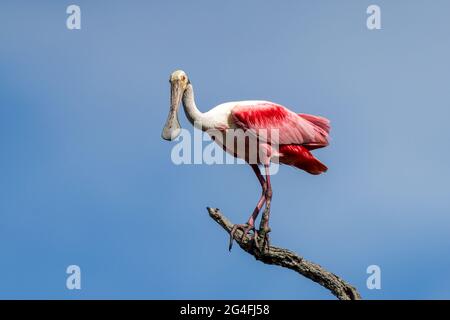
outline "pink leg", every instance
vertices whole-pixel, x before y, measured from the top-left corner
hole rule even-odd
[[[270,213],[270,204],[272,197],[272,189],[270,181],[269,166],[270,165],[265,165],[265,171],[267,187],[265,194],[268,207],[267,214],[264,223],[264,229],[269,230],[268,221],[269,223]]]
[[[266,200],[266,194],[267,184],[259,169],[258,165],[254,164],[251,165],[251,166],[255,173],[261,185],[262,189],[262,194],[255,208],[253,213],[250,217],[247,223],[253,227],[256,219],[260,211]]]
[[[263,243],[263,247],[268,249],[269,251],[270,245],[270,241],[268,233],[271,231],[269,226],[270,210],[272,195],[272,189],[270,181],[269,166],[270,165],[265,165],[266,186],[267,186],[265,193],[266,201],[266,208],[263,215],[262,220],[261,218],[260,231],[261,235],[264,240]]]
[[[257,233],[254,227],[255,221],[261,209],[266,201],[266,192],[267,186],[266,182],[259,169],[258,165],[252,164],[251,166],[255,173],[261,185],[262,189],[262,194],[252,214],[249,218],[246,224],[235,224],[232,229],[230,233],[230,239],[229,250],[231,250],[235,232],[239,228],[243,230],[242,238],[246,236],[247,233],[251,230],[253,230],[255,239],[257,238]]]
[[[260,198],[254,210],[247,223],[249,226],[254,227],[254,224],[257,217],[266,200],[264,193]]]

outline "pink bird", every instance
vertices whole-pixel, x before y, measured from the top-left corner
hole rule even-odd
[[[200,112],[195,103],[193,88],[188,77],[184,71],[178,70],[171,74],[170,78],[171,88],[171,100],[170,111],[161,137],[166,140],[172,140],[180,134],[181,128],[178,119],[178,110],[181,100],[188,120],[197,128],[207,132],[226,152],[249,163],[257,177],[262,188],[262,194],[253,212],[245,224],[235,225],[230,235],[230,250],[235,230],[239,228],[243,230],[244,235],[253,230],[255,240],[257,237],[255,223],[258,215],[265,203],[270,203],[272,196],[269,167],[271,162],[275,162],[295,167],[314,175],[318,175],[327,171],[327,167],[312,155],[311,150],[327,146],[330,127],[329,119],[317,116],[305,114],[298,114],[278,104],[266,101],[248,101],[230,102],[218,105],[209,111],[204,113]],[[267,235],[270,230],[267,219],[264,225],[265,242],[268,246],[269,240]],[[264,165],[264,175],[260,172],[259,165]],[[239,146],[239,140],[245,142]],[[256,144],[256,149],[250,147]]]

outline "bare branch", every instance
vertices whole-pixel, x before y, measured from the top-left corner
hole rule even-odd
[[[258,260],[266,264],[278,265],[295,271],[309,279],[328,289],[334,295],[341,300],[360,300],[361,296],[355,288],[336,275],[326,270],[319,265],[306,260],[290,250],[276,247],[270,246],[269,250],[258,250],[254,245],[254,243],[248,235],[243,236],[243,232],[239,229],[235,232],[235,240],[243,250],[252,255]],[[207,208],[210,216],[214,220],[230,234],[233,225],[220,211],[219,209]]]

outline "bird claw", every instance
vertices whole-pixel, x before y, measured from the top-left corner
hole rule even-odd
[[[270,241],[269,232],[272,230],[268,229],[270,230],[264,230],[261,232],[259,233],[262,233],[261,238],[262,236],[261,245],[260,244],[258,240],[258,237],[255,237],[255,245],[258,250],[263,253],[268,252],[269,252],[270,248]]]
[[[270,249],[270,238],[268,233],[265,234],[264,245],[264,249],[267,250],[268,253]]]
[[[230,232],[229,251],[231,251],[235,234],[239,228],[242,232],[242,236],[239,238],[242,242],[246,236],[249,235],[250,231],[254,231],[253,232],[250,237],[253,243],[257,250],[263,253],[269,252],[270,248],[270,238],[269,236],[270,228],[266,230],[261,231],[261,230],[258,231],[255,227],[247,223],[245,224],[234,224]],[[262,238],[260,242],[259,240],[260,236]]]
[[[257,233],[256,230],[253,225],[249,225],[248,223],[244,224],[234,224],[230,232],[229,251],[231,251],[233,243],[234,237],[235,232],[239,229],[243,230],[242,231],[241,241],[244,240],[244,239],[250,231],[254,231],[253,238],[255,238]]]

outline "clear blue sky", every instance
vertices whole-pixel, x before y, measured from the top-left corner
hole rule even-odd
[[[206,110],[222,102],[249,99],[273,100],[299,112],[325,115],[333,124],[331,147],[315,152],[329,167],[329,173],[315,177],[286,166],[273,178],[272,243],[291,249],[320,264],[357,286],[365,298],[450,298],[450,202],[448,182],[450,178],[450,89],[449,1],[230,1],[1,1],[0,12],[0,298],[323,298],[333,298],[326,290],[288,270],[261,264],[238,248],[228,253],[226,234],[208,217],[205,206],[219,207],[235,222],[244,222],[258,200],[260,189],[251,169],[241,165],[173,165],[169,157],[173,144],[162,140],[160,134],[169,109],[169,75],[175,68],[185,69],[194,85],[199,109]],[[374,2],[382,8],[382,31],[369,31],[366,27],[366,7]],[[74,2],[82,7],[82,30],[66,30],[66,7]],[[69,291],[65,287],[67,265],[78,264],[82,271],[82,291]],[[373,263],[382,268],[382,290],[366,290],[366,268]],[[182,125],[192,130],[182,113]]]

